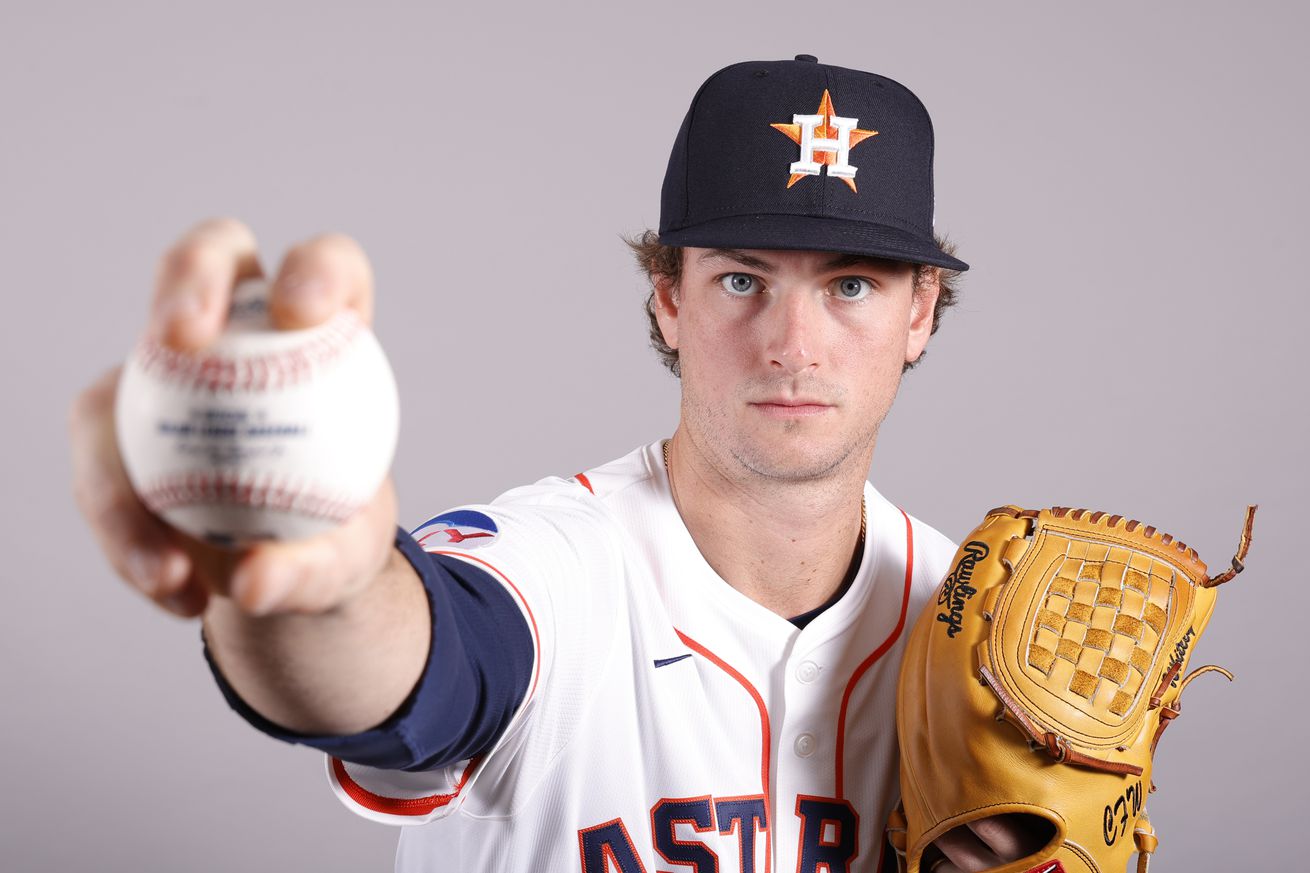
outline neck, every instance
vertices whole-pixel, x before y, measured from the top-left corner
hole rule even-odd
[[[814,480],[782,481],[725,467],[700,449],[695,438],[680,427],[667,447],[670,480],[677,509],[704,559],[729,585],[781,616],[790,618],[821,606],[835,594],[859,559],[864,483],[870,457],[850,458],[830,475]]]

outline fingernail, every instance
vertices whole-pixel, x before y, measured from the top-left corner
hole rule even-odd
[[[160,564],[158,557],[155,553],[138,549],[129,551],[126,559],[126,563],[129,575],[138,588],[148,596],[152,597],[161,589]]]
[[[326,297],[327,284],[323,279],[315,275],[293,273],[279,280],[277,284],[277,291],[286,303],[297,306],[305,305],[313,306]]]
[[[177,322],[193,319],[199,316],[204,308],[204,298],[199,286],[192,285],[180,288],[170,292],[157,303],[152,323],[156,336],[163,334],[169,326]]]
[[[180,318],[195,317],[203,308],[203,293],[198,285],[187,285],[172,291],[161,301],[160,316],[169,320]]]

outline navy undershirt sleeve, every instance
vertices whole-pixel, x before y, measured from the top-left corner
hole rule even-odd
[[[378,726],[358,734],[343,736],[310,736],[286,730],[256,713],[226,682],[206,645],[205,656],[222,693],[231,707],[257,729],[280,740],[314,747],[342,760],[383,769],[417,771],[428,770],[467,760],[490,749],[506,728],[526,692],[533,667],[534,647],[527,621],[506,589],[482,569],[450,556],[427,554],[404,530],[397,531],[396,546],[421,577],[427,595],[433,623],[432,643],[425,669],[415,689],[395,713]]]

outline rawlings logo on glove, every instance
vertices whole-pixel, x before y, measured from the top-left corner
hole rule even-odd
[[[960,631],[963,611],[967,602],[976,593],[976,589],[969,585],[975,565],[989,554],[989,550],[986,544],[978,541],[971,541],[961,549],[954,571],[943,581],[937,601],[938,605],[947,607],[948,611],[937,615],[937,620],[947,624],[946,634],[952,638]]]

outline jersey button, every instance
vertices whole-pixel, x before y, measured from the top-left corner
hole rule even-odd
[[[819,677],[820,669],[816,663],[807,660],[800,663],[796,670],[796,678],[802,683],[809,684],[815,681]]]
[[[796,738],[794,742],[794,750],[796,755],[800,757],[809,757],[815,752],[817,745],[817,740],[811,733],[801,733]]]

